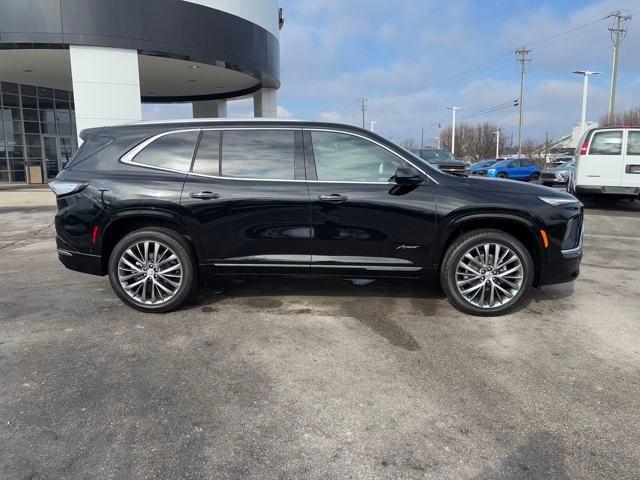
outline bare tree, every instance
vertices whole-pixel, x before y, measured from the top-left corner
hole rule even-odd
[[[640,125],[640,106],[635,106],[621,112],[615,113],[611,121],[608,120],[608,116],[606,114],[601,117],[599,123],[602,126],[610,126],[629,125],[636,126]]]
[[[401,142],[401,146],[408,150],[411,150],[416,148],[417,146],[416,142],[414,139],[410,138],[408,139],[406,139]]]
[[[542,153],[544,150],[544,145],[534,139],[530,137],[523,142],[522,147],[522,152],[525,157],[535,160],[540,161],[542,157]]]
[[[490,122],[485,122],[473,125],[462,123],[456,126],[456,145],[455,152],[457,157],[475,161],[488,158],[494,158],[496,149],[496,136],[494,132],[499,131],[498,125]],[[450,126],[443,129],[440,136],[441,144],[445,149],[450,150],[451,146],[451,128]],[[500,135],[500,151],[505,151],[507,143],[506,135]]]

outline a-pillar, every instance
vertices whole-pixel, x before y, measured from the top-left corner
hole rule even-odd
[[[141,100],[138,64],[138,55],[136,50],[100,47],[71,45],[69,48],[76,118],[76,124],[78,135],[84,129],[88,128],[134,122],[141,120]],[[83,141],[78,139],[79,145]]]

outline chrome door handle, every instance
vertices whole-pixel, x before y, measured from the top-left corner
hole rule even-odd
[[[206,200],[216,199],[220,197],[221,196],[217,193],[212,192],[208,191],[204,191],[202,192],[194,193],[190,193],[190,197],[192,198]]]
[[[322,194],[318,196],[318,197],[320,201],[339,203],[344,202],[348,200],[348,198],[346,195],[336,194]]]

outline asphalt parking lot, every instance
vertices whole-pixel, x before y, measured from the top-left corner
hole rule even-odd
[[[380,281],[360,287],[341,280],[254,279],[224,283],[199,293],[187,309],[164,315],[146,315],[125,307],[112,293],[107,279],[67,271],[56,259],[52,221],[55,210],[48,191],[27,189],[0,194],[0,479],[99,478],[355,478],[546,478],[639,478],[640,458],[640,203],[587,204],[585,255],[581,277],[575,283],[538,289],[527,307],[510,316],[474,319],[451,308],[439,289],[408,281]]]

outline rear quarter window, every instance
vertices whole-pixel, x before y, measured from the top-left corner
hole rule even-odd
[[[197,139],[199,135],[199,130],[174,132],[162,136],[153,141],[137,154],[133,159],[133,163],[184,172],[188,172],[190,168]]]

